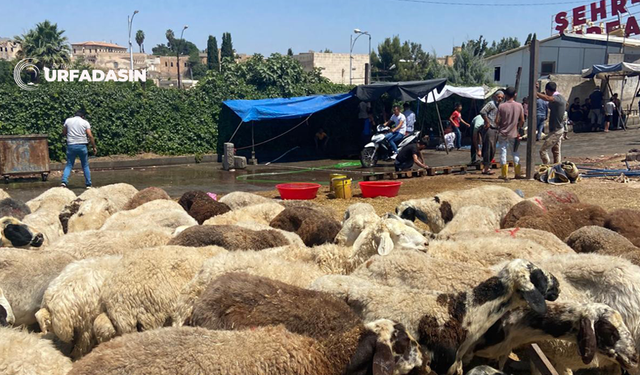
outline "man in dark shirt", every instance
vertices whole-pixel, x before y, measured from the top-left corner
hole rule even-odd
[[[422,168],[426,169],[428,166],[424,162],[421,151],[425,149],[427,145],[424,140],[420,140],[416,143],[412,143],[403,147],[399,152],[396,158],[395,163],[395,171],[403,171],[411,169],[415,163]]]
[[[574,102],[570,107],[569,118],[569,119],[575,123],[581,121],[582,121],[582,109],[580,103],[580,99],[575,97]]]
[[[593,131],[597,130],[602,124],[604,118],[602,108],[603,110],[603,94],[597,85],[593,93],[589,96],[591,107],[591,109],[589,114],[589,118],[591,125]]]
[[[561,156],[561,143],[564,132],[564,116],[566,109],[566,99],[556,91],[557,87],[556,83],[551,81],[546,85],[544,94],[537,93],[538,98],[549,102],[549,108],[550,112],[549,119],[549,133],[545,139],[540,150],[540,154],[543,164],[550,164],[550,159],[547,150],[551,148],[553,155],[555,165],[562,161]]]

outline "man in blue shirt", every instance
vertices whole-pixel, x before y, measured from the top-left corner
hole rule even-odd
[[[538,98],[536,102],[537,106],[536,107],[537,132],[536,141],[540,141],[544,128],[544,124],[548,117],[548,102]]]

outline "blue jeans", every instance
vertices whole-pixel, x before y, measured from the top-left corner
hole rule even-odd
[[[88,187],[92,185],[91,180],[88,158],[88,150],[86,144],[73,144],[71,145],[67,145],[67,151],[66,156],[67,162],[63,174],[62,179],[62,183],[68,184],[68,180],[75,162],[75,158],[80,158],[81,164],[83,169],[85,180],[85,185]]]
[[[404,137],[401,133],[397,132],[393,132],[395,133],[390,133],[385,136],[385,137],[389,142],[393,152],[397,154],[398,150],[396,142],[400,142],[403,138]]]
[[[544,129],[544,124],[546,120],[544,117],[537,117],[537,134],[536,139],[538,142],[541,138],[541,135]]]
[[[452,125],[452,128],[455,135],[455,146],[458,150],[459,149],[462,147],[461,142],[461,138],[462,136],[459,127]]]

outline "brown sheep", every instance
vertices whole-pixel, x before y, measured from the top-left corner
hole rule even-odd
[[[336,236],[341,229],[340,223],[333,218],[316,209],[308,207],[297,207],[295,208],[286,208],[273,219],[269,225],[274,228],[296,233],[308,247],[334,242]]]
[[[179,200],[178,203],[188,212],[195,201],[202,198],[206,198],[211,199],[206,192],[199,190],[189,191],[184,193]]]
[[[529,199],[527,199],[533,201],[541,207],[545,209],[549,209],[567,204],[580,203],[578,196],[574,193],[558,189],[551,189],[537,194],[536,196]]]
[[[231,225],[219,225],[215,226],[194,226],[186,229],[171,240],[167,245],[173,245],[195,247],[214,246],[219,246],[231,251],[236,250],[260,250],[289,245],[289,241],[280,233],[274,230],[265,230],[255,231],[237,226]]]
[[[635,246],[640,247],[640,210],[624,209],[619,209],[614,211],[613,211],[606,217],[604,226],[607,228],[619,233],[631,241]]]
[[[511,228],[515,228],[518,220],[526,216],[532,216],[543,215],[545,211],[538,205],[532,201],[528,200],[523,201],[518,203],[512,207],[502,220],[500,226],[502,229]]]
[[[130,199],[125,206],[123,210],[131,210],[136,208],[146,203],[154,200],[161,199],[169,200],[171,199],[167,193],[163,189],[155,187],[149,187],[138,192]]]
[[[544,230],[554,234],[561,239],[565,239],[573,232],[581,227],[593,225],[599,226],[603,226],[607,214],[605,210],[598,206],[579,203],[574,204],[569,204],[554,208],[542,213],[538,212],[537,214],[524,216],[518,219],[513,225],[513,227],[520,227]]]
[[[192,217],[201,225],[207,220],[215,216],[223,214],[232,210],[225,204],[215,201],[207,196],[206,198],[202,197],[198,197],[195,201],[193,201],[188,212],[191,217]]]
[[[192,314],[187,324],[215,330],[243,329],[252,327],[283,324],[289,331],[318,339],[326,338],[349,330],[361,324],[361,320],[345,302],[327,293],[305,289],[268,278],[242,273],[227,273],[211,282],[194,305]]]
[[[640,248],[636,247],[625,237],[607,228],[595,226],[587,226],[579,229],[572,233],[567,239],[567,244],[579,253],[597,253],[605,255],[618,256],[625,258],[637,265],[640,265]]]

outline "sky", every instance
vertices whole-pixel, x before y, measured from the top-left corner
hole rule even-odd
[[[420,43],[427,52],[436,51],[439,57],[451,53],[453,46],[482,35],[490,41],[510,36],[518,37],[523,43],[529,33],[536,32],[539,39],[550,36],[552,15],[592,1],[542,0],[506,0],[508,4],[555,3],[542,6],[464,6],[450,4],[457,2],[478,4],[505,3],[505,0],[446,0],[444,5],[423,3],[419,0],[233,0],[134,1],[112,0],[105,2],[70,0],[55,1],[37,0],[22,1],[12,0],[0,0],[1,9],[11,9],[3,14],[0,24],[0,37],[12,37],[25,33],[37,23],[49,19],[63,29],[70,42],[105,41],[128,46],[127,16],[139,9],[133,23],[133,35],[138,28],[146,32],[145,47],[147,54],[155,44],[166,43],[165,31],[170,28],[178,35],[184,25],[189,25],[183,36],[203,50],[209,35],[216,36],[220,44],[222,32],[230,32],[237,53],[268,55],[275,52],[286,53],[289,47],[296,53],[329,49],[336,53],[349,53],[349,36],[355,27],[372,34],[372,49],[386,38],[397,34],[401,39]],[[367,53],[368,40],[364,35],[356,43],[353,53]],[[134,52],[138,49],[132,34]]]

